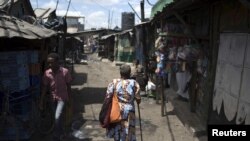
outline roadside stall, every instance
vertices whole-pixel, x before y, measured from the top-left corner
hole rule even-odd
[[[114,53],[115,61],[128,62],[132,63],[135,58],[135,54],[134,41],[134,36],[131,28],[130,30],[126,30],[116,35],[116,40],[115,38],[116,44]]]
[[[205,123],[208,118],[208,112],[209,102],[210,95],[205,95],[206,91],[205,83],[207,83],[208,62],[210,41],[210,35],[209,26],[210,22],[209,15],[209,5],[208,1],[194,1],[188,0],[172,1],[173,0],[164,1],[162,0],[157,2],[155,6],[152,9],[151,17],[153,18],[152,22],[155,26],[155,46],[157,46],[157,40],[164,40],[165,44],[164,51],[165,66],[165,70],[168,75],[168,79],[165,82],[169,84],[171,88],[175,90],[179,99],[185,101],[189,102],[190,106],[190,111],[195,112],[199,115],[204,123]]]
[[[112,61],[114,60],[114,54],[115,42],[116,34],[118,33],[112,33],[114,34],[109,34],[101,37],[99,40],[99,44],[98,53],[100,54],[98,54],[100,57],[107,58]]]

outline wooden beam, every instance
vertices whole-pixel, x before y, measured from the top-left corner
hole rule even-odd
[[[185,21],[179,14],[179,12],[178,14],[175,10],[173,13],[176,17],[185,27],[188,31],[190,35],[196,42],[197,44],[198,42],[198,40],[195,36],[190,27]]]

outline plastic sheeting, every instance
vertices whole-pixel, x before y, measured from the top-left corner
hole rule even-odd
[[[185,60],[191,61],[198,60],[200,50],[199,47],[192,47],[196,45],[192,45],[190,46],[181,47],[178,49],[178,53],[177,56],[182,59]]]
[[[131,30],[127,30],[129,31],[124,31],[124,33],[121,33],[118,37],[118,46],[117,61],[130,62],[131,62],[135,59],[134,58],[135,49],[132,43],[132,39],[130,34]]]
[[[191,74],[187,71],[183,72],[177,72],[176,75],[176,79],[178,87],[178,89],[177,94],[184,98],[190,99],[189,98],[188,90],[184,91],[187,83],[190,79],[191,78]]]
[[[250,81],[250,56],[250,49],[249,45],[250,41],[250,34],[244,33],[222,33],[220,36],[220,42],[217,65],[215,84],[214,90],[213,105],[213,109],[220,113],[222,105],[223,104],[225,115],[228,120],[231,121],[235,119],[237,124],[242,124],[245,120],[245,124],[249,124],[250,120],[250,94],[248,88]]]

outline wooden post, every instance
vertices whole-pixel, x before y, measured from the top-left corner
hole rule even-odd
[[[144,22],[145,20],[144,7],[144,0],[143,0],[140,2],[141,10],[141,22]]]
[[[197,66],[196,61],[192,61],[190,65],[192,66],[192,69],[190,69],[191,73],[191,79],[189,83],[190,83],[189,92],[190,109],[191,112],[196,112],[197,95],[197,76],[198,78],[197,73]]]

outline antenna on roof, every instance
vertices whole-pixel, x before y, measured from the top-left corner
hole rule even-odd
[[[154,4],[153,4],[148,0],[147,1],[150,6],[154,6]]]
[[[56,11],[58,6],[59,0],[57,0],[57,2],[55,10]]]

